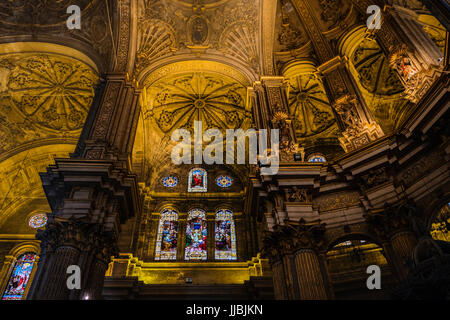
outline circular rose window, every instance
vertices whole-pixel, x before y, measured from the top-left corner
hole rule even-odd
[[[163,185],[166,187],[175,187],[178,183],[178,178],[174,176],[168,176],[162,179],[162,181]]]
[[[233,182],[232,178],[228,176],[219,176],[218,178],[217,176],[216,182],[219,187],[226,188],[231,186]]]
[[[36,214],[29,219],[29,226],[32,228],[36,228],[34,229],[40,228],[46,225],[47,221],[47,216],[44,214]]]

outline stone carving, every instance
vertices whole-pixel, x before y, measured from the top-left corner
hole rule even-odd
[[[359,75],[359,79],[362,86],[370,93],[380,95],[393,95],[402,92],[404,89],[402,84],[398,78],[396,73],[391,69],[385,56],[381,49],[375,41],[368,39],[361,42],[353,54],[352,61]]]
[[[308,223],[307,224],[303,218],[297,223],[289,223],[285,225],[276,225],[273,232],[266,232],[266,234],[263,243],[262,255],[270,259],[271,263],[281,259],[284,255],[292,254],[301,249],[310,249],[319,251],[324,249],[325,243],[326,224],[319,221]]]
[[[197,45],[203,45],[207,41],[209,33],[208,30],[208,24],[206,20],[201,16],[193,15],[195,16],[191,16],[189,23],[188,21],[188,25],[189,39],[190,39],[192,44]]]
[[[419,215],[418,208],[413,203],[407,202],[397,207],[393,207],[389,204],[385,204],[384,211],[379,213],[373,213],[365,214],[364,216],[367,222],[369,230],[380,239],[388,239],[397,232],[404,231],[412,231],[418,238],[428,233],[423,221],[418,217]]]
[[[324,136],[330,136],[330,131],[336,128],[336,121],[333,115],[333,112],[322,84],[313,74],[305,74],[289,79],[289,110],[293,120],[293,126],[297,139],[319,135]]]
[[[11,1],[7,0],[0,3],[0,21],[6,25],[12,25],[17,26],[30,25],[41,26],[61,23],[65,23],[68,16],[66,12],[68,7],[71,5],[78,5],[83,11],[91,3],[96,1],[88,0],[61,0],[57,1],[51,0],[39,0],[41,1],[25,0]]]
[[[92,224],[75,219],[63,220],[51,216],[45,230],[38,230],[36,238],[42,241],[41,247],[46,253],[55,251],[59,247],[66,246],[70,246],[81,251],[92,251],[97,258],[109,263],[111,256],[118,255],[118,250],[115,235],[110,232],[106,232],[101,224]]]
[[[113,114],[114,109],[117,102],[117,97],[119,96],[121,84],[120,82],[112,82],[107,88],[103,101],[102,105],[101,105],[92,136],[93,140],[100,140],[106,138],[107,131],[109,127],[111,118]]]
[[[159,51],[158,57],[167,56],[178,50],[186,50],[190,49],[200,56],[206,47],[210,50],[219,50],[224,54],[234,57],[250,67],[257,72],[259,67],[259,56],[257,38],[259,25],[258,21],[259,1],[235,0],[224,2],[219,1],[206,4],[202,2],[180,4],[180,1],[140,0],[138,4],[138,26],[139,32],[149,30],[149,20],[156,21],[164,21],[164,34],[173,33],[176,37],[159,35],[149,39],[147,46],[152,48],[159,47],[162,39],[169,46]],[[144,69],[140,64],[145,60],[141,59],[137,66],[138,71]]]
[[[328,28],[330,29],[334,27],[338,21],[342,20],[345,18],[345,14],[342,13],[343,5],[343,1],[339,0],[320,0],[319,2],[322,9],[321,17],[323,21],[329,23],[330,25]]]
[[[154,60],[160,57],[165,56],[177,51],[174,30],[166,23],[160,20],[154,19],[142,21],[139,25],[137,58],[136,65],[136,72],[139,73]]]
[[[147,90],[148,104],[149,108],[146,112],[146,117],[152,117],[156,122],[161,131],[165,133],[171,132],[173,129],[181,127],[192,131],[194,121],[203,121],[203,129],[214,128],[218,128],[222,130],[241,127],[246,117],[245,112],[245,103],[246,89],[242,85],[227,77],[207,72],[196,72],[187,74],[174,76],[158,81],[150,86]]]
[[[293,187],[289,189],[285,189],[285,201],[287,202],[291,202],[307,204],[312,202],[312,196],[308,193],[307,189],[300,189],[295,186],[293,186]]]
[[[339,209],[346,208],[360,204],[359,195],[357,192],[348,192],[344,193],[326,195],[322,196],[313,200],[314,207],[318,207],[319,211],[322,212]]]
[[[339,138],[341,145],[346,152],[359,148],[381,137],[383,133],[380,127],[375,123],[369,123],[362,120],[358,112],[358,102],[356,96],[345,95],[336,100],[334,107],[336,111],[340,116],[346,130],[342,132],[343,136]]]
[[[433,168],[437,168],[441,164],[447,163],[440,152],[433,152],[428,155],[424,158],[411,165],[405,169],[400,173],[399,178],[406,186],[410,186],[413,182],[418,180],[421,176]]]
[[[361,175],[360,179],[361,179],[360,187],[363,189],[369,189],[384,183],[391,180],[391,179],[387,172],[385,167],[383,167],[383,168],[371,170],[367,174]]]
[[[9,61],[12,67],[9,72],[6,85],[9,103],[25,117],[48,128],[60,130],[76,130],[82,127],[89,108],[92,102],[94,92],[93,87],[99,77],[89,68],[74,60],[59,56],[45,55],[25,55],[19,54],[11,57]]]
[[[131,9],[131,0],[121,0],[119,3],[119,11],[120,17],[119,31],[117,45],[117,51],[115,65],[115,70],[122,72],[127,72],[128,59],[128,55],[130,47],[130,39]]]
[[[256,38],[257,36],[257,31],[254,25],[246,21],[239,21],[227,27],[222,33],[219,40],[219,50],[238,59],[251,67],[255,72],[259,72],[259,57]]]

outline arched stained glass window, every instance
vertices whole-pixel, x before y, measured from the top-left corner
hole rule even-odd
[[[189,172],[188,183],[188,192],[206,192],[207,190],[207,171],[201,168],[194,168]]]
[[[178,223],[178,216],[177,212],[173,210],[166,209],[162,211],[158,229],[157,240],[155,254],[155,260],[176,260],[177,245]]]
[[[5,291],[2,297],[2,300],[20,300],[22,299],[29,281],[36,257],[36,253],[24,253],[18,258],[16,262],[8,283]]]
[[[319,154],[313,154],[308,157],[307,162],[317,162],[322,163],[326,162],[326,158],[323,155]]]
[[[220,210],[216,213],[215,240],[216,245],[215,248],[215,259],[222,260],[237,260],[236,246],[235,223],[234,225],[233,215],[232,211],[228,210]]]
[[[188,214],[186,233],[185,260],[207,260],[207,249],[206,245],[207,241],[207,231],[206,214],[204,210],[198,209],[192,209]]]

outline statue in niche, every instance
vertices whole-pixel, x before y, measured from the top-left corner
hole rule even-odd
[[[208,28],[207,24],[205,20],[199,17],[197,17],[193,19],[191,27],[192,42],[197,45],[203,44],[206,40],[208,35]]]

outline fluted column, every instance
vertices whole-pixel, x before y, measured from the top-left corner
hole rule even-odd
[[[321,256],[319,253],[323,245],[323,235],[325,231],[325,226],[319,223],[307,224],[303,221],[296,224],[288,224],[284,226],[277,226],[273,232],[268,234],[264,242],[263,254],[268,256],[272,268],[275,296],[276,299],[285,300],[323,300],[332,298],[332,294],[329,289],[327,272],[320,260]]]
[[[295,253],[295,261],[300,294],[300,298],[303,300],[325,300],[328,298],[324,280],[317,253],[311,249],[301,249]]]
[[[413,252],[415,247],[417,243],[417,239],[415,235],[410,231],[400,231],[396,233],[391,237],[391,244],[393,252],[397,261],[397,267],[399,275],[401,279],[406,279],[408,271],[407,264],[412,257]]]
[[[388,261],[394,269],[398,279],[401,281],[406,279],[408,271],[408,263],[411,262],[413,252],[417,243],[417,239],[425,232],[418,217],[419,213],[414,205],[406,204],[395,207],[386,206],[382,212],[367,214],[365,217],[370,231],[382,242],[388,257]]]
[[[38,264],[38,271],[33,282],[28,299],[49,300],[76,300],[85,298],[94,299],[100,299],[106,269],[112,255],[117,254],[116,239],[110,232],[105,232],[102,226],[74,219],[63,219],[51,216],[45,230],[39,231],[37,237],[41,242],[42,249],[45,253],[41,258]],[[68,266],[78,266],[80,270],[80,289],[69,288],[67,284],[67,278],[73,274],[67,274]]]

